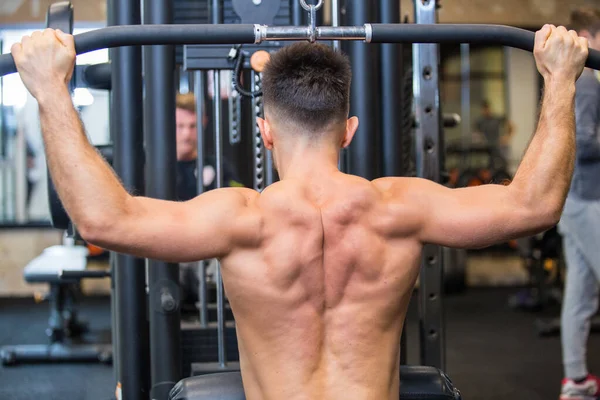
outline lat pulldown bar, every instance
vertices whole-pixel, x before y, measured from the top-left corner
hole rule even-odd
[[[281,27],[277,26],[221,24],[217,25],[159,25],[113,26],[83,33],[75,36],[75,44],[77,55],[100,49],[124,46],[187,44],[259,44],[264,41],[311,40],[311,27]],[[454,24],[422,24],[417,25],[403,24],[367,24],[357,27],[315,27],[315,40],[360,40],[370,43],[451,43],[492,44],[513,47],[532,52],[534,47],[534,33],[523,29],[500,25]],[[16,68],[11,54],[2,54],[0,58],[0,76],[16,72]],[[586,66],[600,71],[600,51],[590,49]]]

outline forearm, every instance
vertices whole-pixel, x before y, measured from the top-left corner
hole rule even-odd
[[[560,80],[554,81],[548,80],[545,85],[543,100],[537,130],[527,150],[511,184],[511,190],[516,190],[518,198],[531,207],[542,209],[547,206],[552,213],[560,213],[569,189],[574,168],[575,152],[575,121],[574,106],[575,82]]]
[[[129,195],[123,187],[111,168],[88,141],[78,114],[74,108],[69,94],[66,88],[61,88],[52,92],[51,98],[38,99],[41,125],[48,166],[61,201],[73,222],[81,229],[89,229],[90,225],[113,222],[124,213]]]

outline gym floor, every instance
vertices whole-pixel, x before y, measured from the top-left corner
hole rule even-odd
[[[558,337],[538,338],[534,326],[534,319],[540,315],[513,311],[507,305],[507,298],[518,289],[470,289],[464,294],[447,297],[446,304],[447,336],[447,372],[462,393],[464,399],[511,400],[540,400],[557,399],[561,377],[560,341]],[[106,400],[113,398],[114,388],[113,372],[110,366],[90,364],[24,365],[13,367],[0,367],[0,399],[7,400],[43,399]],[[24,300],[0,300],[0,345],[24,343],[45,343],[44,331],[47,315],[47,305]],[[109,298],[93,297],[86,300],[82,307],[82,315],[92,322],[92,328],[108,330],[110,325]],[[409,363],[416,363],[418,359],[417,330],[417,302],[413,301],[409,316]],[[600,354],[600,334],[591,334],[588,352],[590,356]],[[600,357],[590,357],[590,369],[600,374]],[[553,309],[550,314],[559,312]]]

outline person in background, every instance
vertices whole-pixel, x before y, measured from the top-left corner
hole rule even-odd
[[[586,360],[586,351],[591,319],[598,309],[598,293],[600,278],[600,181],[600,143],[598,135],[600,128],[600,83],[597,76],[593,70],[585,69],[576,84],[575,108],[576,118],[576,159],[574,173],[570,189],[558,228],[563,237],[563,244],[567,269],[561,316],[561,336],[564,374],[560,400],[595,400],[600,394],[600,379],[588,372]],[[590,49],[600,49],[600,9],[586,7],[573,11],[571,17],[571,28],[581,36],[588,39]]]
[[[177,200],[182,201],[189,200],[197,196],[197,147],[198,143],[197,136],[197,119],[194,93],[186,94],[177,94],[176,99],[176,141],[177,163]],[[203,174],[204,191],[216,189],[216,157],[211,154],[205,154]],[[223,158],[223,182],[225,187],[242,187],[234,167],[230,162]],[[202,115],[202,123],[205,128],[207,124],[206,115]]]
[[[177,182],[176,186],[177,200],[182,201],[190,200],[196,197],[198,192],[197,163],[197,128],[198,118],[196,114],[195,94],[189,93],[176,95],[176,142],[177,164]],[[181,263],[180,268],[180,282],[182,289],[184,305],[193,306],[198,301],[199,273],[196,263]],[[216,158],[209,154],[204,157],[203,179],[204,191],[216,189]],[[223,158],[223,182],[225,187],[239,187],[243,186],[239,181],[233,165]],[[214,261],[209,259],[206,271],[207,279],[211,280],[216,266]],[[203,114],[201,123],[206,127],[207,123],[207,116]]]
[[[481,104],[481,116],[476,120],[475,127],[475,133],[479,136],[490,146],[493,156],[500,156],[505,164],[510,160],[510,141],[514,131],[513,125],[505,116],[495,115],[492,111],[490,103],[485,99]]]

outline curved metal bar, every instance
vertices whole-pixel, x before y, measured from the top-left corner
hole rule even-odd
[[[309,27],[268,27],[256,25],[204,25],[146,25],[114,26],[75,35],[76,51],[80,54],[99,49],[123,46],[183,44],[236,44],[259,43],[263,41],[292,40],[310,40],[310,32]],[[534,33],[523,29],[500,25],[456,24],[368,24],[358,27],[318,27],[316,40],[361,40],[373,43],[449,43],[494,44],[513,47],[532,52],[534,45]],[[0,58],[0,76],[17,71],[11,54],[2,54]],[[586,66],[600,71],[600,51],[590,49]]]

